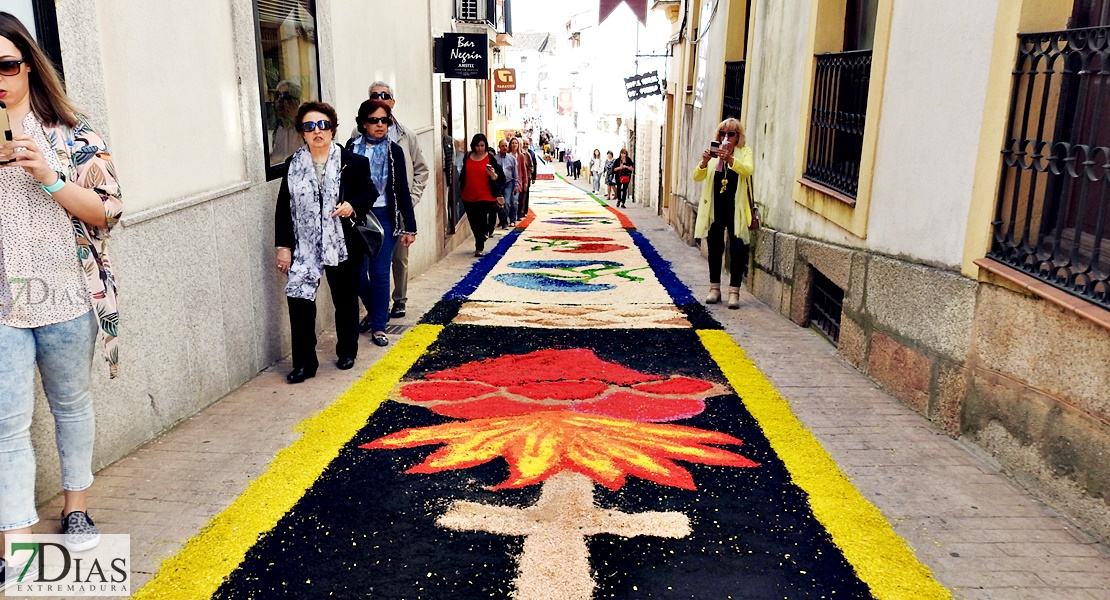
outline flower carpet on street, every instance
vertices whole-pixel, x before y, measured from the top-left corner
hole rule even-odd
[[[356,384],[324,411],[301,424],[302,439],[279,453],[265,474],[160,569],[138,598],[321,598],[582,600],[612,598],[770,599],[775,598],[941,599],[949,597],[875,507],[868,503],[793,414],[784,400],[623,214],[560,181],[539,181],[533,189],[532,215],[506,236]]]

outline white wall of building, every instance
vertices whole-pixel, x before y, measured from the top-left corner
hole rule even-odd
[[[977,157],[993,38],[981,33],[993,30],[998,4],[996,0],[969,3],[959,0],[935,0],[928,3],[895,2],[868,228],[867,247],[879,252],[957,268],[961,262]]]
[[[245,180],[239,94],[232,29],[232,15],[225,0],[197,0],[186,3],[117,0],[97,3],[98,22],[111,25],[100,35],[104,83],[112,138],[110,147],[119,172],[127,174],[124,188],[130,213]]]

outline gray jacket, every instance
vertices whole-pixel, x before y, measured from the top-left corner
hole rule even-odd
[[[418,143],[417,137],[394,117],[394,123],[398,126],[399,137],[396,143],[402,148],[408,165],[408,174],[410,195],[414,206],[419,203],[430,174],[429,167],[423,156]],[[352,139],[357,138],[363,134],[356,128],[351,134]]]

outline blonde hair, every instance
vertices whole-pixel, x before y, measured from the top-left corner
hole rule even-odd
[[[738,119],[729,117],[723,120],[718,126],[718,131],[728,131],[733,130],[738,132],[741,137],[746,139],[745,129]]]

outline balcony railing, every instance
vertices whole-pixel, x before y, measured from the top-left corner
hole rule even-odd
[[[1002,150],[1002,166],[991,248],[988,256],[1074,295],[1110,309],[1110,110],[1110,26],[1061,31],[1020,35],[1013,84],[1006,143]]]
[[[740,118],[741,114],[744,79],[745,75],[745,61],[725,62],[725,70],[724,93],[722,115],[722,120],[729,118]]]
[[[812,113],[806,167],[803,177],[853,198],[857,196],[872,56],[871,50],[817,54]]]

